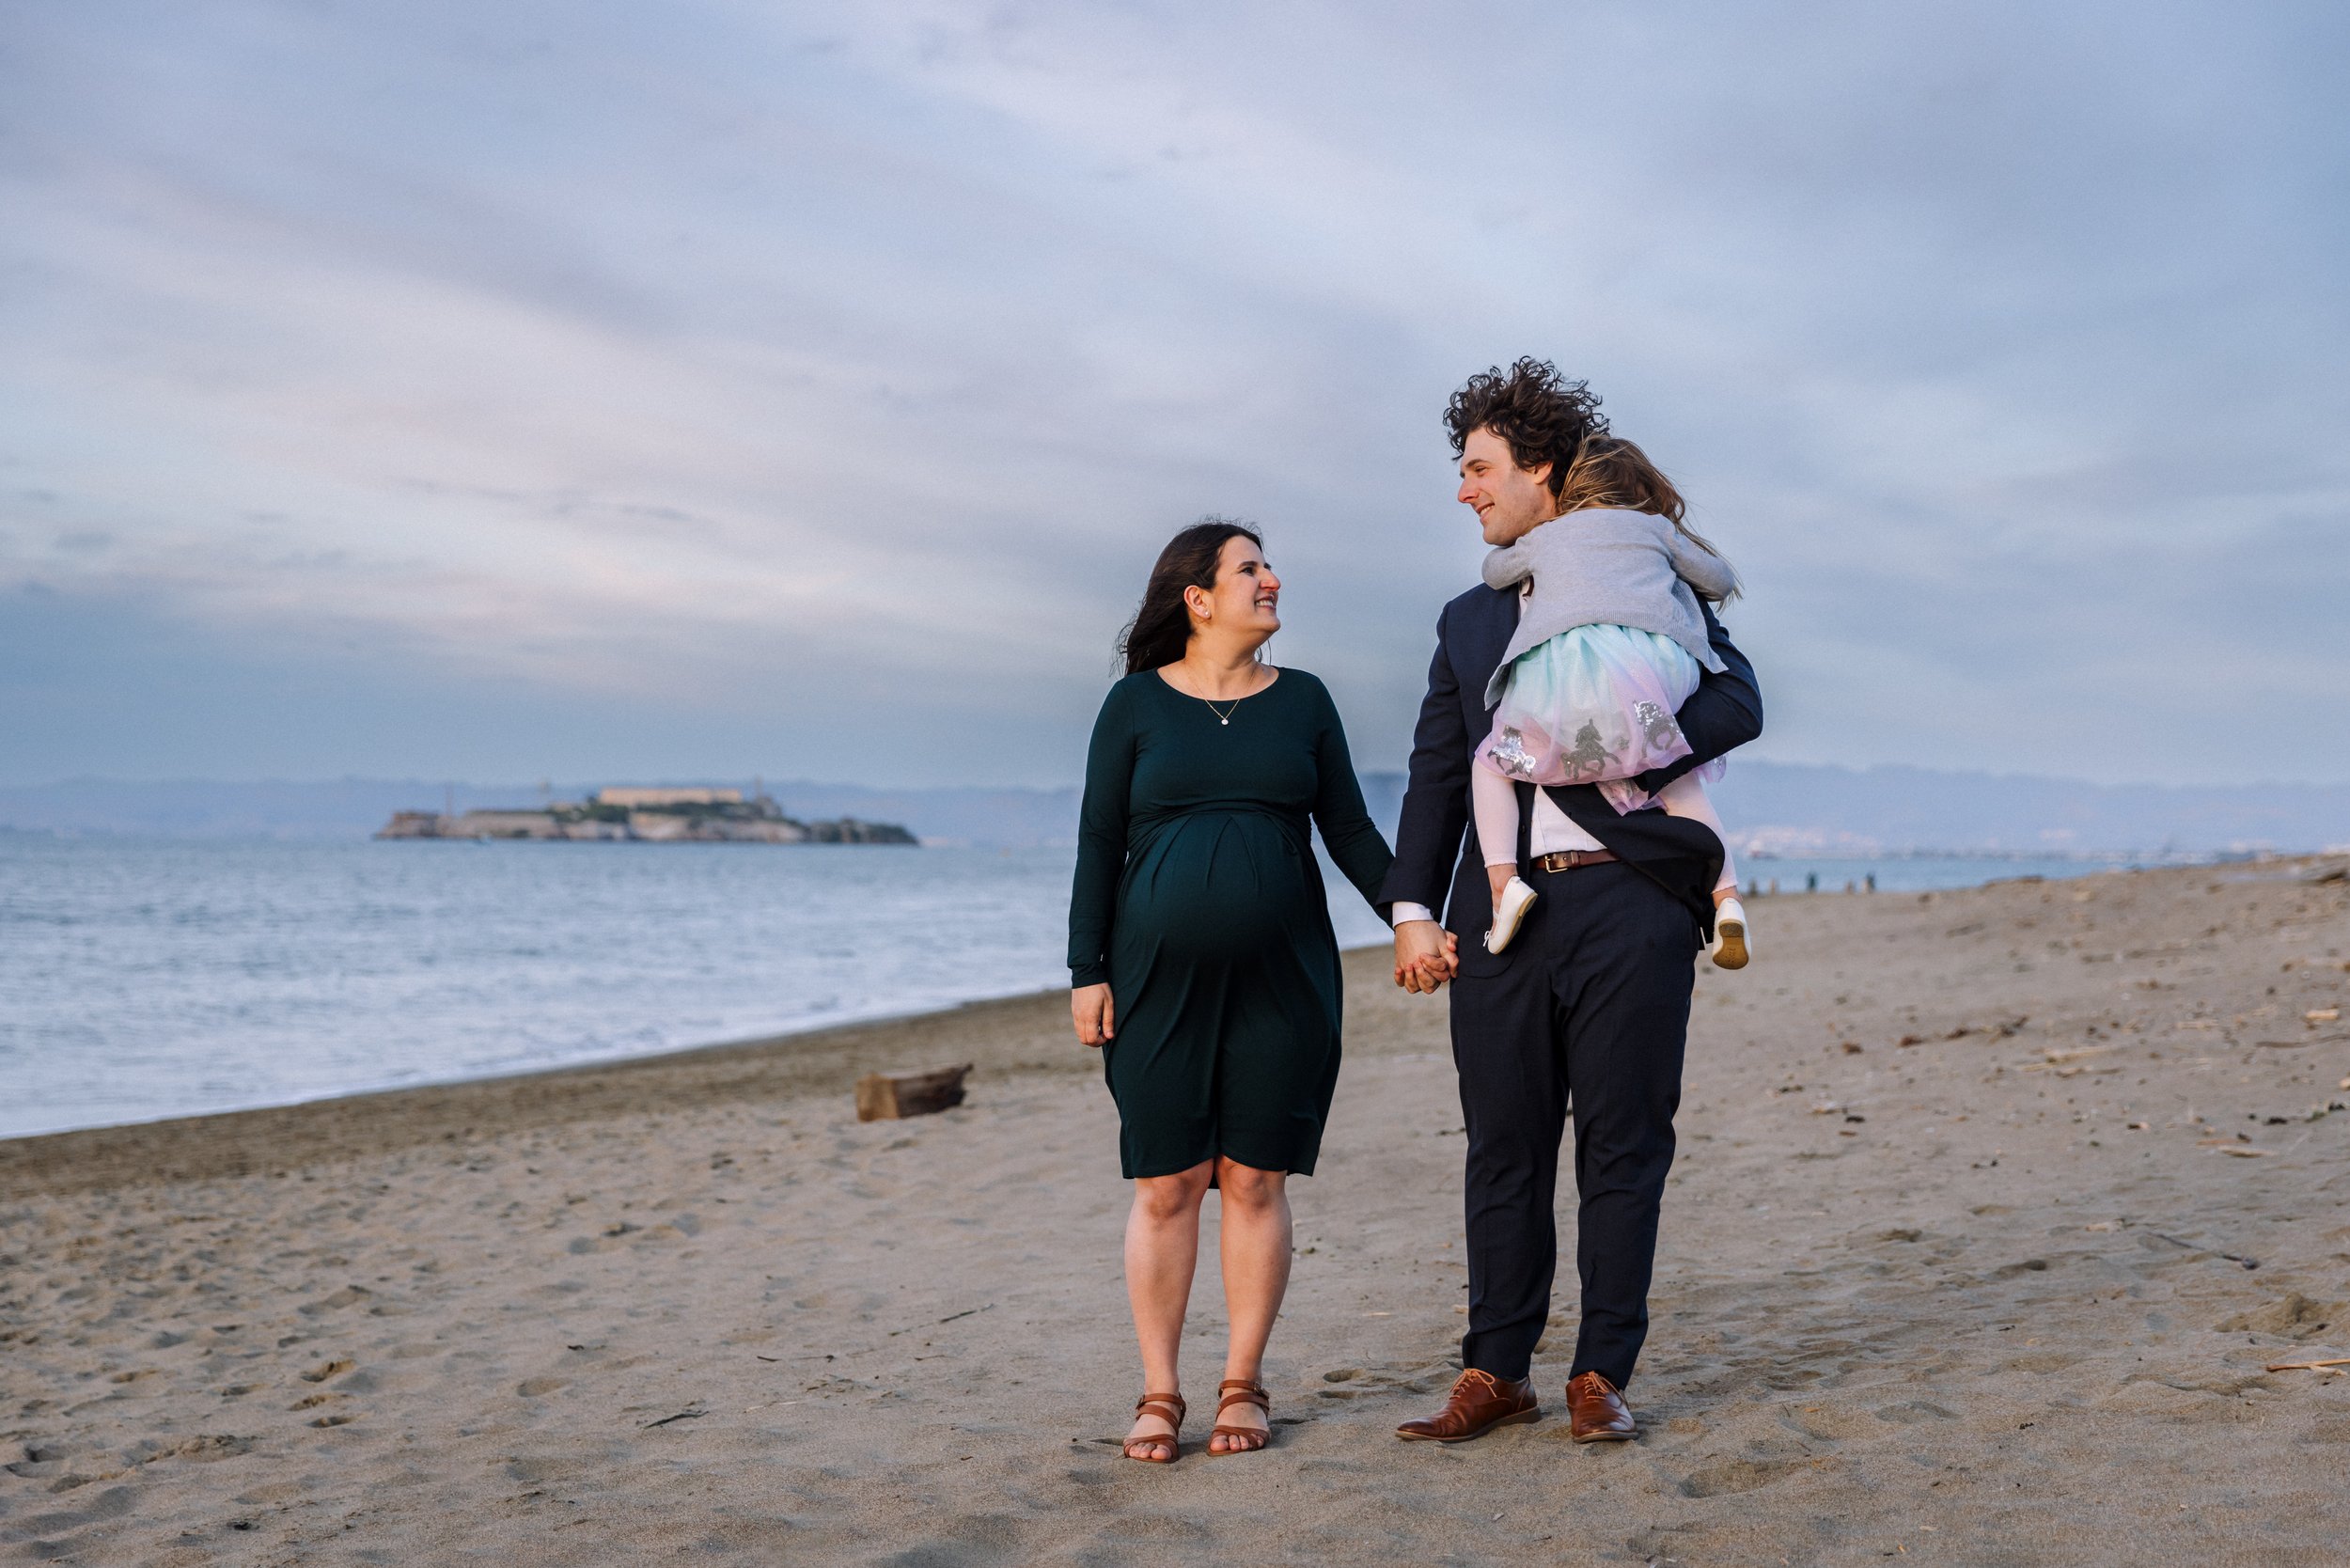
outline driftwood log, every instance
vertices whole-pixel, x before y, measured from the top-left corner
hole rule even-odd
[[[901,1118],[939,1112],[963,1103],[965,1097],[964,1079],[973,1067],[967,1064],[916,1072],[867,1074],[858,1080],[855,1090],[857,1116],[861,1121]]]

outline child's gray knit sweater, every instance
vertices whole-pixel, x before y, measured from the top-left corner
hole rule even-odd
[[[1699,545],[1661,516],[1612,509],[1576,510],[1538,525],[1515,543],[1490,551],[1481,568],[1484,583],[1497,590],[1532,578],[1513,635],[1487,687],[1486,707],[1497,704],[1512,663],[1521,654],[1559,634],[1586,624],[1617,624],[1670,637],[1712,672],[1727,667],[1712,648],[1692,584],[1718,602],[1737,587],[1737,575],[1722,558]]]

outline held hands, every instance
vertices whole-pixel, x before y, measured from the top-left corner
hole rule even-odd
[[[1114,1037],[1114,1004],[1110,986],[1104,982],[1072,989],[1072,1013],[1077,1039],[1086,1046],[1098,1047]]]
[[[1431,995],[1457,973],[1457,937],[1432,920],[1411,920],[1395,927],[1395,982],[1407,992]]]

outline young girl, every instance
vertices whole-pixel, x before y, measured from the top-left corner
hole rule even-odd
[[[1632,442],[1597,434],[1578,453],[1559,494],[1561,515],[1538,525],[1513,544],[1492,550],[1483,566],[1483,581],[1497,589],[1523,583],[1518,628],[1485,694],[1495,727],[1474,755],[1472,803],[1494,900],[1494,922],[1484,940],[1490,951],[1504,950],[1538,895],[1515,872],[1519,824],[1515,781],[1550,785],[1594,783],[1621,814],[1651,803],[1632,778],[1689,754],[1674,715],[1707,669],[1721,670],[1696,598],[1723,603],[1739,591],[1738,575],[1710,544],[1684,525],[1684,503],[1670,483]],[[1747,963],[1747,925],[1725,833],[1699,775],[1720,776],[1719,761],[1681,776],[1653,798],[1668,814],[1701,821],[1726,841],[1717,886],[1714,964],[1733,970]]]

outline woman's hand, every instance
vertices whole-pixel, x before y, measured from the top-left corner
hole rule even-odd
[[[1080,1043],[1089,1047],[1098,1047],[1114,1037],[1114,1004],[1110,986],[1104,982],[1072,989],[1072,1011],[1076,1035]]]
[[[1410,992],[1432,994],[1457,974],[1457,936],[1430,920],[1407,920],[1395,927],[1394,982]]]

